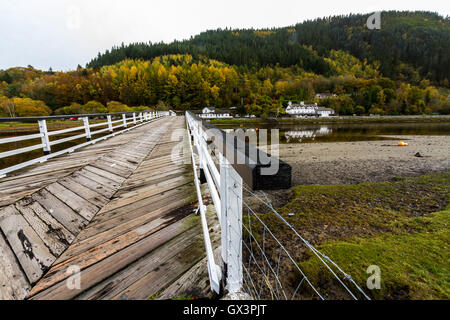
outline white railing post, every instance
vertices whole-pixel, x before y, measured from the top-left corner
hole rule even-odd
[[[87,141],[90,141],[91,139],[91,135],[89,123],[89,119],[88,117],[84,117],[82,118],[83,120],[86,136]]]
[[[47,155],[51,153],[51,149],[49,139],[47,128],[46,120],[45,119],[43,120],[38,120],[39,129],[41,134],[42,134],[41,140],[43,145],[43,151],[44,155]]]
[[[112,123],[112,119],[111,115],[107,115],[108,126],[109,132],[110,133],[112,134],[113,132]]]
[[[142,112],[139,113],[140,122],[141,122],[142,124],[143,120]]]
[[[228,222],[226,215],[227,215],[227,201],[226,203],[227,196],[226,179],[227,175],[230,165],[222,155],[223,154],[219,153],[220,169],[220,186],[221,210],[221,257],[222,262],[221,264],[223,287],[226,287],[227,278],[228,250],[227,232],[228,228],[227,226]]]
[[[221,226],[222,236],[221,240],[222,250],[222,267],[225,272],[225,276],[226,286],[230,294],[238,293],[242,288],[243,282],[242,259],[242,179],[237,173],[226,158],[221,157],[220,175],[221,177],[220,191],[221,205]]]
[[[137,114],[133,113],[133,122],[135,126],[136,124],[137,121],[136,120],[136,115]]]
[[[122,114],[123,122],[124,129],[125,128],[127,128],[126,114]]]

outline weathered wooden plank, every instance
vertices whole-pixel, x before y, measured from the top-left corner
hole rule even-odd
[[[97,174],[91,171],[86,170],[85,168],[81,169],[82,170],[77,171],[77,175],[81,175],[105,186],[109,188],[110,189],[116,190],[120,187],[120,183],[118,183],[103,176]]]
[[[84,166],[84,170],[94,173],[100,176],[105,177],[119,184],[120,185],[125,179],[125,178],[113,173],[98,168],[90,165],[85,167]]]
[[[164,207],[148,213],[132,220],[121,221],[124,223],[113,226],[109,229],[103,232],[98,232],[95,228],[82,230],[83,232],[70,247],[70,248],[63,253],[57,261],[60,262],[65,260],[101,244],[118,236],[141,226],[170,213],[186,204],[186,200],[182,199],[168,204]]]
[[[163,197],[167,197],[171,194],[167,192],[175,190],[179,191],[186,187],[190,184],[190,187],[192,187],[192,180],[185,179],[182,183],[176,182],[170,184],[166,184],[161,186],[156,186],[150,190],[144,192],[141,188],[134,196],[130,196],[115,199],[102,208],[102,212],[106,212],[115,209],[138,202],[144,200],[150,200],[151,197],[153,202],[158,200],[157,196]]]
[[[60,172],[52,172],[54,171],[43,174],[35,175],[33,175],[22,178],[20,176],[16,179],[12,179],[8,181],[1,181],[0,184],[0,190],[2,191],[10,189],[15,187],[26,186],[31,184],[35,184],[40,182],[44,182],[52,179],[56,180],[60,177],[62,176]],[[67,170],[68,173],[72,170]]]
[[[97,192],[103,196],[107,199],[111,198],[115,192],[115,189],[113,189],[89,178],[76,172],[72,175],[71,175],[70,179],[81,185],[85,186],[85,187]]]
[[[0,193],[0,207],[6,206],[12,204],[17,201],[17,200],[27,196],[40,189],[38,188],[30,188],[30,189],[23,191],[19,192],[15,192],[11,194],[7,195],[2,195],[4,194]]]
[[[22,271],[14,254],[9,246],[0,232],[0,300],[22,300],[26,295],[28,291],[31,287],[25,275]]]
[[[37,216],[48,226],[50,232],[56,236],[60,241],[66,244],[72,243],[75,237],[69,230],[60,223],[43,207],[36,201],[32,201],[28,206],[32,209]],[[24,201],[28,201],[26,198]]]
[[[83,270],[113,255],[145,238],[151,236],[156,243],[160,243],[163,240],[167,241],[188,230],[198,223],[198,217],[190,217],[183,219],[186,216],[179,216],[170,220],[166,219],[158,221],[153,221],[136,229],[112,239],[98,246],[83,252],[73,257],[62,262],[57,261],[49,272],[49,276],[45,277],[36,285],[31,294],[33,295],[67,278],[68,276],[65,271],[70,265],[77,265]],[[161,229],[163,233],[159,232]]]
[[[63,202],[84,218],[89,221],[90,221],[95,214],[99,211],[99,208],[88,201],[81,197],[76,193],[66,188],[59,183],[55,182],[55,183],[49,185],[45,188]]]
[[[24,271],[30,283],[36,282],[46,270],[47,271],[56,258],[51,253],[44,243],[37,234],[19,212],[12,205],[2,209],[0,216],[0,227],[5,235],[13,251]]]
[[[155,298],[157,300],[166,300],[184,296],[188,296],[196,298],[206,298],[213,299],[216,295],[211,289],[209,279],[207,261],[207,257],[205,257],[196,264],[168,287]],[[214,259],[216,263],[219,263],[221,256],[221,247],[219,246],[214,251]]]
[[[155,277],[154,281],[147,287],[140,288],[143,296],[147,299],[168,284],[171,279],[178,277],[182,270],[178,270],[174,272],[173,268],[169,274],[165,274],[165,267],[171,263],[172,259],[181,253],[189,256],[189,259],[185,259],[186,264],[196,263],[197,257],[195,253],[199,254],[200,251],[193,249],[202,245],[200,236],[187,233],[181,235],[175,239],[145,256],[135,263],[111,277],[107,279],[102,283],[92,288],[85,293],[76,298],[79,299],[130,299],[127,295],[129,288],[134,289],[133,285],[144,277],[158,273],[159,278]],[[110,290],[106,290],[105,285],[109,285]]]
[[[176,279],[182,274],[188,270],[204,256],[203,238],[200,234],[195,237],[191,237],[181,243],[176,247],[171,250],[164,250],[164,252],[156,257],[153,255],[147,259],[146,268],[153,267],[151,271],[135,280],[138,280],[114,296],[110,296],[111,293],[116,293],[116,288],[119,288],[119,286],[113,288],[114,290],[110,290],[106,298],[118,300],[146,300]],[[120,285],[123,286],[125,283],[122,278]],[[131,276],[136,277],[136,271]]]
[[[87,223],[86,219],[79,215],[68,206],[45,189],[43,189],[38,192],[32,195],[32,198],[38,202],[43,207],[59,222],[74,235],[78,234],[81,230]]]
[[[140,194],[171,184],[176,184],[181,185],[180,186],[193,181],[194,180],[189,177],[185,177],[184,175],[180,175],[178,176],[164,181],[158,182],[160,183],[145,186],[141,186],[141,187],[135,190],[128,191],[121,188],[117,192],[114,196],[115,200],[117,198],[123,198],[136,196]]]
[[[18,210],[33,229],[43,241],[50,250],[52,254],[56,257],[60,255],[64,251],[69,243],[61,241],[57,234],[52,232],[52,231],[46,223],[37,216],[33,209],[28,206],[26,202],[21,201],[15,205],[16,209]]]
[[[102,207],[108,203],[110,200],[99,193],[85,186],[78,183],[71,177],[61,179],[57,182],[62,185],[68,189],[76,193],[94,205],[98,207]]]
[[[169,164],[170,165],[179,165],[183,163],[188,163],[188,161],[185,161],[190,159],[186,158],[179,158],[173,159],[169,156],[168,158],[161,161],[157,162],[156,163],[152,161],[144,160],[142,164],[139,166],[135,172],[140,172],[159,169],[165,167]]]
[[[184,190],[176,191],[178,190],[169,191],[167,195],[159,196],[158,200],[153,200],[151,197],[144,200],[109,211],[103,213],[96,216],[92,223],[88,226],[83,234],[79,236],[79,239],[84,239],[84,237],[89,235],[93,232],[96,233],[108,230],[126,221],[131,221],[143,215],[153,212],[160,208],[170,207],[170,203],[174,202],[180,199],[186,204],[187,204],[195,199],[195,195],[192,194],[188,185]]]
[[[183,171],[182,172],[170,174],[169,173],[165,176],[163,175],[158,178],[153,179],[136,181],[128,183],[126,183],[122,186],[121,190],[126,191],[131,191],[136,190],[144,186],[146,186],[159,183],[176,177],[181,175],[185,175],[186,177],[187,173]]]
[[[180,165],[167,165],[166,167],[159,169],[155,170],[149,169],[145,171],[140,172],[127,180],[126,184],[131,184],[137,182],[137,183],[149,181],[149,177],[150,178],[154,180],[158,178],[165,177],[169,174],[181,173],[187,171],[187,169],[179,166]]]
[[[126,178],[134,171],[130,169],[119,165],[120,164],[114,163],[110,163],[106,161],[103,159],[101,159],[90,164],[90,166],[92,166],[112,173],[116,175],[118,175],[124,178]]]
[[[128,162],[124,162],[122,158],[117,157],[113,154],[109,154],[101,158],[101,160],[102,160],[109,164],[115,164],[119,165],[124,168],[126,168],[130,170],[134,170],[136,167],[136,165]]]
[[[29,294],[32,299],[69,299],[73,298],[87,289],[100,282],[131,263],[165,243],[169,240],[173,238],[173,234],[167,233],[163,229],[142,240],[95,264],[86,269],[81,271],[81,276],[83,280],[80,284],[81,289],[67,290],[66,286],[64,281],[60,281],[38,293],[38,289],[42,289],[42,287],[35,286]]]

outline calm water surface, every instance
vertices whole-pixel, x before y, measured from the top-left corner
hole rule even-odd
[[[267,123],[268,124],[246,124],[241,127],[240,125],[216,125],[221,128],[230,131],[240,128],[246,131],[256,132],[260,129],[279,129],[279,134],[281,143],[304,143],[327,142],[372,141],[370,140],[385,140],[392,139],[385,136],[431,135],[440,135],[445,136],[450,135],[450,123],[415,123],[393,124],[335,124],[275,125]],[[33,151],[18,155],[0,159],[0,169],[35,158],[39,157],[43,155],[42,150],[38,149]],[[3,152],[40,143],[40,139],[24,141],[6,144],[0,144],[0,152]],[[19,130],[1,128],[0,133],[1,138],[37,133],[37,127],[24,131],[23,128]],[[52,146],[52,151],[62,150],[81,143],[86,142],[85,138],[80,139]],[[82,130],[66,134],[51,137],[51,140],[57,140],[65,137],[82,133]],[[92,137],[94,139],[109,134],[106,132]],[[270,144],[270,130],[268,130],[268,138]],[[52,130],[63,129],[62,128],[52,128]],[[95,130],[103,128],[95,128]]]
[[[402,124],[314,124],[296,125],[250,124],[246,124],[242,126],[236,125],[216,125],[219,127],[231,132],[235,129],[242,129],[245,131],[256,131],[261,129],[279,129],[279,134],[281,143],[304,143],[327,142],[344,142],[359,141],[386,140],[393,139],[385,136],[431,135],[450,135],[450,123],[406,123]],[[270,137],[270,130],[267,135]]]

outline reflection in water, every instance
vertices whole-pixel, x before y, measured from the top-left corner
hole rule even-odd
[[[327,135],[332,133],[333,131],[332,129],[327,127],[328,126],[321,126],[320,128],[307,130],[293,130],[287,131],[284,133],[285,139],[286,137],[286,142],[300,142],[304,139],[309,139],[314,140],[316,136],[322,136]]]
[[[233,129],[242,129],[248,133],[252,130],[259,131],[262,129],[269,129],[267,133],[270,142],[271,129],[279,129],[280,143],[305,143],[328,142],[345,142],[362,141],[385,140],[393,140],[387,136],[402,137],[410,135],[435,135],[450,136],[450,122],[436,123],[381,123],[347,124],[345,123],[308,125],[292,124],[268,123],[249,124],[245,124],[247,128],[243,128],[241,124],[235,125],[218,125],[222,130],[226,128],[228,132],[233,133]]]

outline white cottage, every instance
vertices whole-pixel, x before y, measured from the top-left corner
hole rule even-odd
[[[199,114],[200,117],[206,119],[228,118],[232,118],[232,117],[229,110],[217,110],[213,107],[206,107],[202,109],[202,113]]]
[[[320,107],[316,104],[318,103],[310,104],[305,104],[303,101],[299,104],[293,104],[290,100],[286,109],[286,114],[297,117],[306,116],[328,117],[329,116],[333,114],[334,114],[334,110],[329,108]]]

